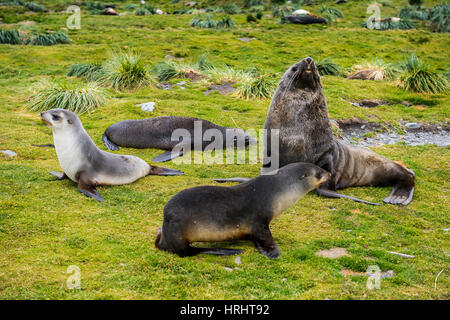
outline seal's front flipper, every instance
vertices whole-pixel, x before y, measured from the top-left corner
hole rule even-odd
[[[264,225],[254,231],[253,237],[253,241],[258,251],[262,254],[271,259],[277,259],[280,255],[280,251],[278,246],[273,238],[273,237],[268,226]]]
[[[150,172],[149,175],[171,176],[178,175],[184,175],[184,172],[174,169],[167,168],[161,167],[151,166]]]
[[[183,152],[177,152],[167,151],[152,159],[153,162],[164,162],[169,161],[175,158],[179,157],[183,155]]]
[[[316,190],[316,191],[319,196],[322,196],[330,198],[343,198],[363,203],[377,206],[382,204],[369,202],[364,200],[360,199],[354,197],[341,194],[340,194],[336,192],[324,189],[320,189],[320,188]]]
[[[212,180],[220,183],[233,182],[243,183],[248,181],[252,179],[250,178],[225,178],[223,179],[212,179]]]
[[[239,254],[243,252],[243,250],[237,249],[214,248],[201,248],[191,247],[192,252],[194,255],[199,254],[219,255],[227,255],[225,256],[231,255],[235,255]]]
[[[404,187],[394,186],[389,196],[387,197],[383,200],[385,203],[394,204],[408,205],[412,200],[414,192],[414,187],[409,187],[411,188]]]
[[[50,174],[56,176],[58,180],[63,180],[68,178],[64,172],[61,173],[61,172],[50,171]]]
[[[79,178],[78,186],[78,190],[83,194],[89,197],[91,197],[95,199],[100,202],[104,202],[104,198],[99,194],[94,186],[88,183],[82,181],[84,180],[80,179]]]
[[[102,137],[102,139],[105,145],[109,150],[113,150],[115,151],[119,150],[119,147],[107,137],[106,133],[104,133]]]

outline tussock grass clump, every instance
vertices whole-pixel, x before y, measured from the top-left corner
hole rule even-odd
[[[325,58],[316,62],[316,66],[318,69],[320,75],[341,75],[342,73],[342,68],[338,65],[332,62],[333,61],[329,58]]]
[[[213,19],[212,15],[208,14],[204,15],[199,14],[197,15],[196,15],[191,19],[190,24],[191,27],[210,28],[216,28],[217,26],[217,22]]]
[[[217,23],[217,28],[220,29],[224,29],[233,28],[234,26],[234,22],[231,17],[225,16],[226,17],[222,17]]]
[[[92,110],[100,106],[106,102],[106,97],[102,89],[98,87],[96,83],[90,83],[82,85],[78,84],[71,84],[64,82],[48,82],[44,84],[44,88],[40,90],[30,97],[28,108],[31,111],[44,111],[57,108],[67,109],[79,114]]]
[[[361,65],[357,65],[353,67],[353,73],[347,78],[351,79],[374,80],[391,80],[395,79],[398,75],[400,71],[398,67],[394,64],[386,63],[382,61],[384,60],[378,59],[373,59],[371,63],[366,63]]]
[[[291,15],[294,11],[298,9],[298,7],[297,6],[287,5],[283,5],[279,6],[275,6],[273,9],[272,14],[273,17],[278,17],[283,18],[288,15]]]
[[[157,77],[158,81],[167,81],[173,78],[180,76],[180,73],[178,69],[178,64],[172,61],[165,61],[158,63],[153,67],[152,72],[156,77]]]
[[[335,21],[339,18],[344,18],[344,16],[342,12],[335,8],[325,6],[327,5],[322,5],[319,9],[319,11],[327,22],[328,23],[334,22]]]
[[[34,3],[32,2],[27,2],[19,0],[13,0],[15,1],[0,2],[0,6],[21,6],[26,8],[31,11],[36,12],[43,12],[45,11],[45,7],[43,5]]]
[[[51,46],[59,44],[67,44],[72,43],[70,39],[65,33],[58,31],[59,32],[43,34],[38,34],[31,38],[25,40],[24,43],[27,44],[43,46]]]
[[[238,97],[246,100],[253,99],[263,99],[270,98],[273,94],[276,88],[276,82],[272,79],[265,75],[258,74],[258,75],[247,78],[246,81],[239,83],[237,90],[232,94]]]
[[[377,21],[374,21],[375,25],[375,29],[378,30],[384,31],[385,30],[393,30],[398,29],[403,30],[407,30],[415,28],[415,27],[414,23],[407,19],[393,18],[383,18]],[[363,22],[361,26],[368,27],[366,22]]]
[[[103,65],[101,75],[98,79],[100,84],[113,88],[116,90],[122,90],[126,89],[128,90],[138,88],[148,84],[151,80],[149,76],[147,68],[140,54],[134,52],[130,50],[126,52],[121,51],[117,52],[112,52],[110,60]]]
[[[224,12],[228,14],[236,14],[240,12],[240,8],[234,3],[229,3],[231,4],[227,4],[222,7]]]
[[[262,4],[262,0],[244,0],[243,3],[243,7],[245,8],[249,8],[257,6],[261,6]]]
[[[420,61],[418,57],[414,54],[405,60],[402,65],[404,72],[401,77],[400,85],[403,89],[416,92],[423,93],[441,93],[447,91],[447,81],[445,77],[431,70],[430,66],[427,63]]]
[[[72,65],[67,75],[68,76],[82,77],[88,80],[89,81],[94,81],[99,78],[102,70],[102,66],[99,64],[82,63],[80,64],[76,64]]]
[[[156,10],[153,6],[147,5],[142,5],[135,10],[135,15],[141,16],[148,15],[156,14]]]
[[[157,64],[153,67],[152,72],[156,76],[159,81],[167,81],[173,78],[188,78],[192,80],[197,80],[201,79],[205,77],[204,73],[205,73],[214,68],[214,66],[207,60],[206,55],[201,55],[195,62],[191,63],[181,63],[173,61],[164,61]]]
[[[19,44],[21,43],[21,39],[18,31],[16,30],[0,30],[0,44]]]
[[[201,14],[197,14],[191,19],[190,24],[191,27],[210,28],[216,28],[220,29],[224,28],[225,29],[234,27],[234,23],[231,17],[226,16],[222,17],[219,21],[214,20],[214,18],[209,14],[203,15]]]
[[[450,32],[450,4],[446,3],[447,4],[443,4],[437,5],[431,9],[430,8],[429,19],[432,24],[432,28],[434,31],[441,32]]]
[[[240,70],[238,70],[228,66],[223,66],[225,67],[213,68],[207,71],[206,75],[207,81],[216,84],[221,84],[225,82],[230,83],[242,83],[249,82],[252,77],[251,73]]]
[[[425,20],[429,19],[429,12],[416,7],[408,6],[402,7],[399,13],[399,17],[403,19]]]

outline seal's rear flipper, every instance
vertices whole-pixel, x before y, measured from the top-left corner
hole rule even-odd
[[[152,159],[153,162],[164,162],[169,161],[175,158],[179,157],[183,155],[183,152],[177,152],[167,151]]]
[[[212,180],[220,183],[233,182],[243,183],[248,181],[252,179],[250,178],[225,178],[223,179],[212,179]]]
[[[56,176],[58,180],[63,180],[68,178],[64,172],[61,173],[61,172],[50,171],[50,174]]]
[[[414,192],[414,187],[410,188],[395,186],[394,186],[389,196],[387,197],[383,200],[385,203],[394,204],[408,205],[412,200]]]
[[[171,176],[178,175],[184,175],[184,172],[175,169],[153,166],[152,165],[149,174],[150,175]]]
[[[243,250],[237,249],[214,248],[200,248],[193,247],[189,248],[191,249],[194,255],[199,254],[219,255],[234,255],[239,254],[243,252]]]
[[[119,150],[119,149],[118,145],[117,145],[110,140],[109,139],[106,134],[105,132],[102,137],[102,139],[105,145],[109,150],[113,150],[115,151]]]
[[[342,198],[349,199],[354,201],[363,203],[377,206],[382,204],[369,202],[364,200],[359,199],[354,197],[341,194],[338,193],[333,191],[322,189],[318,188],[316,191],[319,196],[322,196],[332,198]]]

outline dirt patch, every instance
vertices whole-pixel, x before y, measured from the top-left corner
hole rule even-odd
[[[345,248],[342,248],[337,247],[333,248],[325,250],[321,250],[315,253],[317,254],[315,255],[326,258],[335,259],[339,258],[343,256],[350,256],[350,255]]]
[[[389,144],[394,144],[400,142],[413,146],[417,145],[434,144],[442,147],[450,145],[450,124],[421,123],[401,121],[397,123],[402,127],[387,125],[383,125],[366,121],[361,119],[353,118],[354,119],[331,120],[332,124],[335,129],[335,136],[351,144],[365,147],[370,146],[377,146]]]
[[[185,78],[189,79],[193,81],[197,81],[202,79],[205,77],[199,73],[196,72],[192,70],[189,71],[185,73]]]
[[[222,84],[218,85],[210,85],[209,90],[203,92],[207,97],[211,92],[216,91],[220,92],[222,95],[226,95],[236,90],[236,88],[232,87],[232,84],[234,83],[223,82]]]

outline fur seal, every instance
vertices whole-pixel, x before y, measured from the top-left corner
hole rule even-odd
[[[280,167],[293,162],[306,162],[315,164],[331,173],[331,178],[317,191],[321,195],[335,197],[344,196],[327,190],[335,190],[349,187],[368,186],[393,186],[392,192],[384,199],[385,203],[408,205],[412,201],[414,190],[414,173],[402,165],[387,159],[367,149],[349,145],[340,140],[335,139],[333,135],[319,73],[312,58],[308,57],[291,66],[283,76],[272,99],[264,127],[268,130],[267,141],[270,141],[270,129],[279,129],[279,163]],[[266,144],[268,149],[265,154],[277,155],[271,153],[270,144]]]
[[[105,201],[96,190],[97,185],[119,185],[131,183],[147,175],[182,175],[184,173],[177,170],[152,166],[147,163],[143,160],[137,157],[129,155],[117,155],[100,150],[96,146],[85,130],[80,120],[76,114],[70,111],[62,109],[53,109],[41,113],[42,120],[51,128],[53,135],[55,148],[63,173],[50,172],[60,180],[68,178],[78,184],[78,190],[82,193],[99,201]]]
[[[272,236],[269,227],[271,221],[294,204],[308,192],[318,187],[329,178],[330,174],[326,171],[312,164],[306,163],[292,163],[280,169],[276,173],[268,175],[262,175],[241,184],[229,187],[213,186],[201,186],[183,190],[170,199],[164,208],[164,215],[163,226],[158,231],[155,244],[156,248],[178,254],[181,257],[197,255],[198,253],[224,255],[239,254],[242,250],[228,249],[191,247],[189,243],[196,242],[243,240],[252,240],[260,253],[270,258],[276,258],[280,255],[280,251]]]
[[[180,141],[175,141],[171,140],[173,131],[177,129],[186,129],[189,133],[191,137],[191,141],[182,141],[191,145],[191,150],[195,150],[194,138],[194,129],[195,121],[201,121],[202,137],[206,130],[211,129],[217,129],[222,133],[223,139],[223,145],[224,149],[228,145],[226,131],[230,130],[233,135],[234,141],[245,141],[245,145],[252,145],[257,143],[256,139],[241,129],[224,127],[215,124],[206,120],[190,117],[164,116],[139,120],[125,120],[114,124],[107,128],[102,137],[106,147],[110,150],[118,150],[119,146],[137,148],[153,148],[169,150],[153,159],[154,162],[161,162],[168,161],[184,154],[181,152],[172,152],[172,150]],[[201,149],[203,150],[210,142],[202,139]]]

